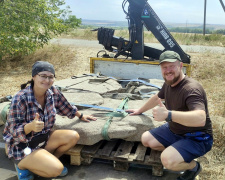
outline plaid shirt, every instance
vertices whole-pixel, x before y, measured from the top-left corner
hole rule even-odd
[[[20,91],[13,97],[12,101],[3,133],[3,138],[6,142],[8,146],[8,150],[9,152],[8,157],[11,158],[13,157],[15,160],[19,160],[25,157],[23,150],[19,144],[20,142],[24,145],[28,144],[31,141],[32,137],[47,133],[51,131],[54,125],[56,118],[56,114],[63,115],[61,116],[66,116],[71,119],[74,118],[77,111],[76,107],[71,105],[63,95],[60,91],[53,86],[47,90],[45,99],[46,99],[45,107],[44,111],[35,98],[33,90],[31,86],[29,86],[24,89]],[[42,131],[36,133],[32,131],[32,132],[26,135],[24,131],[24,126],[28,123],[33,121],[37,112],[40,116],[40,120],[44,122],[44,127]]]

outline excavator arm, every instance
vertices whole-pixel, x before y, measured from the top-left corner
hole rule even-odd
[[[99,43],[103,45],[106,50],[116,52],[115,58],[121,55],[125,56],[130,57],[134,60],[148,59],[151,60],[158,60],[161,53],[166,50],[171,50],[176,52],[180,55],[183,62],[190,64],[190,56],[183,51],[182,49],[170,33],[146,0],[124,0],[122,4],[122,9],[123,7],[124,12],[127,16],[129,28],[129,40],[117,37],[114,36],[114,30],[112,29],[102,27],[97,29],[98,33],[98,37]],[[158,49],[144,45],[144,25],[148,31],[151,31],[156,38],[162,45],[165,49],[163,50]],[[128,11],[125,10],[125,4],[129,1]]]

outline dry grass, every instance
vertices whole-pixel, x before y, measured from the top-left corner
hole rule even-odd
[[[209,53],[191,53],[192,59],[192,77],[200,82],[204,88],[207,94],[208,102],[208,106],[213,127],[214,139],[214,144],[212,150],[204,156],[199,158],[199,161],[202,162],[203,168],[203,172],[199,175],[200,179],[205,180],[209,180],[214,179],[219,180],[223,180],[225,175],[225,125],[225,95],[224,91],[225,81],[224,83],[225,75],[225,62],[224,64],[225,55],[208,52]]]
[[[225,146],[224,148],[225,141],[225,95],[224,91],[225,81],[224,83],[225,75],[225,62],[224,64],[225,55],[216,54],[210,53],[191,53],[193,67],[192,72],[192,77],[198,80],[202,84],[206,91],[208,98],[208,104],[213,126],[215,142],[212,150],[204,156],[198,159],[202,162],[203,168],[203,172],[200,174],[199,179],[204,180],[212,180],[210,179],[221,180],[225,178]],[[49,45],[39,50],[35,53],[25,57],[0,62],[0,96],[12,95],[20,89],[20,84],[21,84],[31,79],[31,67],[34,62],[38,60],[46,60],[55,65],[57,80],[68,78],[81,72],[86,73],[88,70],[89,62],[87,57],[82,59],[82,61],[78,60],[78,52],[76,51],[76,47],[53,45]],[[79,50],[79,54],[84,56],[89,50],[84,48]]]
[[[20,85],[30,80],[31,80],[31,68],[34,63],[34,62],[42,60],[43,61],[47,61],[53,64],[57,73],[56,72],[56,76],[57,80],[68,78],[73,75],[76,70],[76,66],[74,66],[75,61],[74,60],[76,53],[75,49],[67,46],[53,45],[48,45],[32,54],[22,57],[9,60],[4,60],[0,62],[0,97],[2,97],[8,95],[12,95],[19,90],[20,90]]]
[[[225,95],[224,91],[225,83],[224,78],[225,80],[225,62],[224,64],[225,55],[223,54],[216,54],[209,52],[207,53],[196,53],[192,55],[192,65],[193,63],[192,72],[192,77],[196,79],[202,84],[205,89],[206,90],[209,103],[209,110],[212,115],[217,115],[225,117]]]

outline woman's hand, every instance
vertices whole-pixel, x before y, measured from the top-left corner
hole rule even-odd
[[[97,118],[90,115],[83,115],[82,118],[79,118],[83,121],[90,122],[90,120],[96,121],[97,119]]]
[[[38,113],[36,113],[35,118],[31,123],[32,125],[32,131],[37,132],[43,131],[42,130],[44,127],[44,122],[42,121],[40,121],[40,117]]]

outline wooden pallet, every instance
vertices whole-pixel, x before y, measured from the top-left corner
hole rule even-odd
[[[93,159],[102,159],[109,160],[113,161],[113,166],[115,170],[128,171],[130,164],[137,164],[151,166],[152,168],[152,174],[155,176],[163,176],[163,167],[161,162],[160,157],[161,152],[153,150],[149,148],[144,147],[141,142],[133,142],[121,140],[106,141],[104,140],[90,146],[86,145],[77,145],[69,150],[66,154],[70,155],[70,161],[71,165],[79,165],[83,164],[87,165],[91,164]]]

